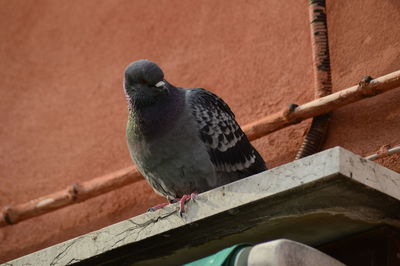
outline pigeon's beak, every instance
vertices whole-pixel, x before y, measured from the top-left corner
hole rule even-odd
[[[154,87],[160,88],[165,86],[165,81],[160,81],[154,85],[156,86]]]
[[[159,89],[157,90],[161,92],[166,92],[168,93],[169,91],[167,83],[165,80],[161,80],[163,81],[160,81],[153,86]]]

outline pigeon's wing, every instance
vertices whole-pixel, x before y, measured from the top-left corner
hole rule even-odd
[[[217,171],[224,172],[242,172],[248,175],[257,173],[266,170],[265,163],[259,154],[252,146],[236,121],[233,113],[227,104],[220,98],[216,95],[204,89],[192,89],[189,93],[189,103],[194,117],[198,124],[200,137],[206,146],[211,160]]]

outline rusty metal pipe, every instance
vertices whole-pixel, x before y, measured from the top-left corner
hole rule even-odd
[[[314,78],[314,90],[315,98],[320,98],[332,93],[332,87],[330,61],[327,23],[326,8],[326,0],[310,0],[309,11],[311,39],[313,60]],[[325,141],[329,126],[330,116],[330,112],[321,116],[314,117],[310,127],[298,152],[295,158],[296,159],[302,158],[318,152],[321,150],[322,146]]]

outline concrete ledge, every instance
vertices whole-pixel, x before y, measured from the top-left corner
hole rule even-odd
[[[257,245],[250,249],[247,259],[247,265],[252,266],[322,266],[344,266],[344,264],[325,254],[313,248],[300,243],[284,239],[277,240]]]
[[[138,263],[142,265],[183,264],[211,254],[225,247],[242,242],[258,243],[283,237],[313,246],[321,244],[383,224],[400,227],[400,175],[375,163],[364,159],[341,148],[337,147],[293,162],[201,194],[196,202],[188,202],[188,213],[180,217],[175,204],[153,213],[146,213],[9,262],[8,265],[64,265],[74,263],[85,265],[99,264],[110,265],[121,265]]]

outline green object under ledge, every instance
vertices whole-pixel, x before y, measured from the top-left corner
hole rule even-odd
[[[238,244],[224,249],[214,254],[209,256],[192,262],[187,264],[183,264],[186,266],[231,266],[235,265],[236,258],[240,251],[245,248],[248,247],[253,246],[250,244]]]

